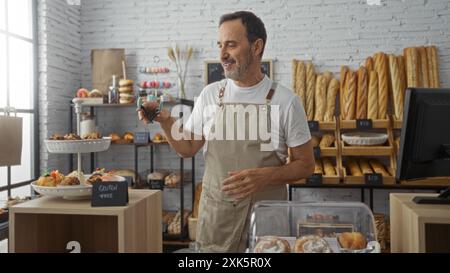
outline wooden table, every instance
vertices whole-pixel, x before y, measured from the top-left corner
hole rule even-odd
[[[420,196],[434,197],[438,194],[414,193],[390,193],[390,219],[391,253],[398,253],[450,252],[450,205],[439,205],[417,204],[412,201],[413,197]]]
[[[14,206],[10,209],[9,244],[9,252],[70,252],[68,243],[78,245],[81,252],[162,252],[162,211],[161,192],[153,190],[129,190],[129,206],[119,207],[91,207],[90,200],[70,201],[55,197],[42,197]]]

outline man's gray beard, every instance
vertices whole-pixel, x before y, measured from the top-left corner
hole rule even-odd
[[[227,72],[224,73],[226,78],[228,78],[232,80],[238,81],[242,79],[250,66],[252,62],[251,52],[249,50],[248,57],[245,63],[240,66],[237,66],[235,70],[230,72],[228,75]]]

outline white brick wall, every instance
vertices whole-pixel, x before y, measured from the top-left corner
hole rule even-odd
[[[191,44],[195,49],[194,58],[191,63],[187,81],[187,94],[191,98],[200,93],[203,87],[203,60],[218,59],[217,38],[217,24],[221,14],[237,10],[251,10],[261,17],[266,26],[268,37],[265,58],[277,59],[274,64],[275,80],[287,86],[291,85],[291,62],[292,58],[313,60],[319,71],[329,70],[338,74],[340,65],[347,65],[355,69],[367,56],[379,51],[400,54],[404,47],[436,43],[439,49],[442,85],[450,87],[450,3],[445,0],[398,0],[382,1],[384,6],[368,6],[364,0],[329,0],[299,1],[293,0],[275,1],[261,0],[233,1],[207,0],[155,1],[133,0],[126,1],[114,0],[82,0],[81,10],[55,0],[41,1],[53,11],[65,12],[66,16],[43,16],[54,23],[68,15],[74,22],[55,25],[46,34],[59,45],[49,50],[72,64],[69,68],[55,58],[48,57],[53,66],[47,65],[58,72],[51,74],[51,80],[47,80],[49,69],[41,72],[41,79],[48,83],[52,82],[52,92],[63,92],[63,82],[74,90],[80,77],[83,86],[91,88],[90,50],[94,48],[107,48],[122,47],[126,49],[127,69],[129,77],[139,81],[153,78],[138,73],[139,66],[152,66],[155,54],[162,59],[159,65],[173,67],[166,57],[166,47],[176,42],[182,45]],[[106,131],[145,130],[137,121],[132,109],[102,110],[99,114],[99,123]],[[113,166],[112,162],[119,164],[115,167],[132,167],[133,155],[131,149],[115,147],[99,156],[98,165]],[[303,189],[298,197],[307,196],[327,200],[335,198],[359,200],[359,190],[312,191]],[[43,131],[42,136],[56,128],[63,128],[66,119],[62,107],[60,116],[50,116],[56,125]],[[171,165],[176,157],[168,151],[161,151],[161,166]],[[378,211],[386,211],[387,193],[376,194]],[[69,50],[63,49],[71,36],[77,37],[81,31],[81,40],[75,40]],[[56,108],[57,96],[49,101],[52,110]],[[142,164],[148,164],[148,155],[142,155]],[[66,78],[74,79],[74,85],[68,85]],[[202,173],[202,168],[198,168],[197,177]],[[175,82],[175,76],[171,73],[170,78]],[[159,129],[153,126],[152,133]],[[45,117],[40,120],[50,122]]]
[[[73,92],[79,88],[81,81],[81,32],[80,7],[67,5],[66,1],[54,0],[38,0],[38,11],[39,79],[39,106],[40,116],[39,121],[41,150],[40,148],[41,164],[41,170],[54,169],[59,169],[64,172],[68,172],[68,156],[62,155],[49,154],[44,145],[43,140],[55,133],[65,134],[69,129],[68,125],[69,117],[69,104],[70,100],[73,96]]]

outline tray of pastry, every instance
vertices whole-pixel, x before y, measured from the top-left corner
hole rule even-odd
[[[344,164],[343,173],[343,179],[345,184],[366,184],[370,183],[379,184],[395,184],[396,182],[394,175],[394,171],[391,167],[387,167],[383,164],[377,159],[357,158],[348,158]],[[380,179],[375,175],[380,173],[381,177],[381,181],[377,181]]]
[[[56,134],[53,135],[50,139],[44,140],[47,150],[51,153],[63,154],[74,153],[84,153],[99,152],[104,151],[108,149],[111,143],[111,138],[107,137],[102,137],[97,133],[87,135],[82,138],[76,134],[70,133],[63,136]]]

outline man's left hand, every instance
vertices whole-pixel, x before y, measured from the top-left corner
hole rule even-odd
[[[240,171],[232,171],[228,173],[229,177],[224,180],[222,186],[222,191],[226,194],[231,196],[238,200],[243,199],[248,196],[262,189],[270,182],[271,170],[267,168],[257,168],[253,169],[248,169]]]

